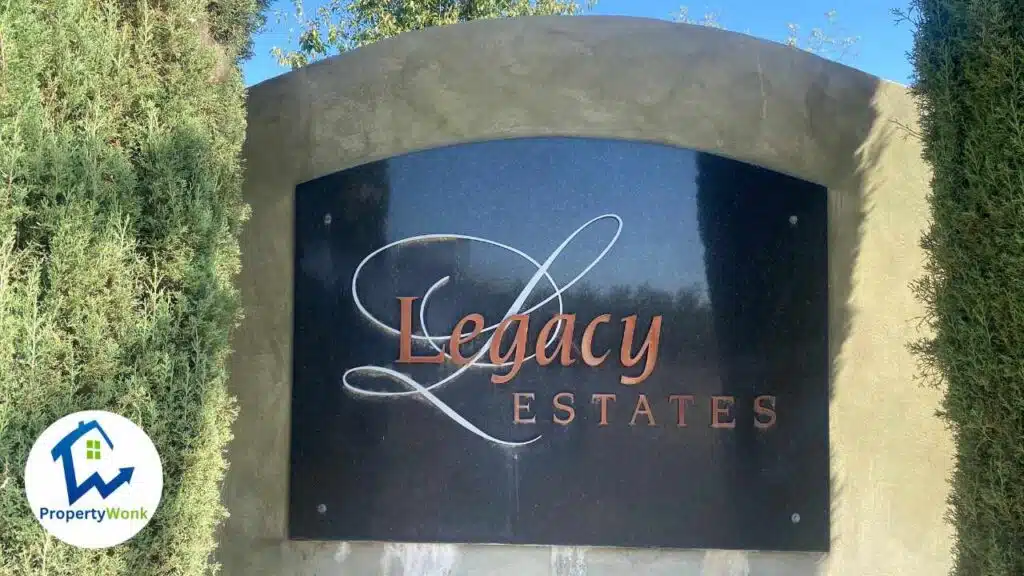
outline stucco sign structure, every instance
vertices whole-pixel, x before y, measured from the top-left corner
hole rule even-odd
[[[919,117],[908,89],[792,48],[725,31],[652,20],[606,17],[540,17],[472,22],[406,34],[274,78],[249,90],[244,195],[253,212],[243,233],[240,289],[246,317],[234,336],[230,387],[239,404],[223,497],[228,510],[217,554],[225,574],[607,575],[628,573],[734,575],[939,574],[949,572],[951,530],[944,521],[952,452],[949,435],[935,415],[942,391],[922,387],[908,344],[919,338],[922,309],[909,287],[924,272],[920,239],[928,220],[928,171],[913,133]]]

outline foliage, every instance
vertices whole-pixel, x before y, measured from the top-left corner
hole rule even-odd
[[[805,39],[801,39],[801,26],[792,22],[787,24],[787,35],[783,42],[789,46],[802,49],[815,54],[838,61],[842,61],[854,55],[854,51],[860,40],[859,36],[849,35],[838,24],[837,10],[830,10],[824,14],[826,21],[825,27],[817,27],[811,28]],[[675,21],[683,23],[698,25],[719,29],[724,29],[717,12],[705,12],[700,20],[691,17],[689,9],[683,5],[676,13],[672,15]]]
[[[705,12],[699,20],[690,16],[690,9],[686,6],[682,6],[676,13],[672,14],[673,20],[680,23],[705,26],[706,27],[718,29],[724,29],[724,27],[719,21],[719,14],[716,12]]]
[[[280,65],[296,69],[323,58],[381,40],[408,31],[484,18],[514,17],[532,15],[577,15],[596,5],[597,0],[587,0],[583,3],[571,0],[328,0],[311,15],[306,12],[302,0],[292,0],[293,12],[289,14],[278,11],[275,16],[278,22],[294,22],[298,28],[297,49],[289,51],[275,46],[271,52]],[[840,61],[850,56],[861,38],[847,34],[839,27],[835,9],[825,13],[826,23],[825,27],[814,27],[802,40],[800,25],[788,23],[785,44]],[[691,18],[689,9],[684,6],[672,16],[674,21],[722,29],[717,12],[706,12],[701,19]]]
[[[0,575],[198,575],[214,571],[208,560],[215,546],[214,528],[226,516],[218,498],[225,465],[223,454],[235,408],[225,389],[229,333],[241,315],[232,279],[239,267],[238,233],[244,218],[239,155],[245,129],[243,84],[235,62],[247,53],[263,0],[154,0],[148,3],[117,0],[8,0],[0,4]],[[148,526],[136,538],[112,550],[94,551],[72,548],[47,535],[30,512],[24,493],[23,470],[32,442],[49,424],[70,412],[103,408],[129,417],[149,433],[162,457],[165,477],[163,500]]]
[[[286,50],[276,47],[271,52],[281,65],[296,69],[317,60],[409,31],[479,19],[514,17],[533,15],[575,15],[592,6],[595,0],[590,0],[583,5],[574,0],[328,0],[312,14],[306,14],[301,0],[292,0],[294,8],[293,17],[299,28],[298,50]],[[288,19],[288,15],[278,13],[278,20]]]
[[[913,91],[920,101],[925,155],[933,170],[930,199],[932,223],[922,242],[928,256],[926,274],[914,287],[927,307],[927,323],[933,335],[915,345],[931,382],[946,390],[941,414],[951,427],[957,451],[951,486],[949,517],[957,531],[954,574],[1004,576],[1024,574],[1024,234],[1024,5],[1018,0],[913,0],[910,13],[897,13],[915,24]]]

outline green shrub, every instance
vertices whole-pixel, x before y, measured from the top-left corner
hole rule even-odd
[[[225,363],[231,331],[241,317],[238,296],[232,284],[239,265],[237,237],[246,213],[241,198],[240,148],[244,137],[244,89],[236,61],[248,52],[250,36],[264,3],[260,0],[8,0],[0,3],[0,574],[101,575],[200,574],[214,571],[208,560],[215,546],[214,529],[226,514],[218,500],[234,407],[227,393]],[[86,409],[108,409],[130,418],[146,430],[162,455],[165,477],[163,501],[148,527],[127,544],[101,552],[76,549],[46,535],[28,508],[21,476],[32,441],[52,422],[71,412]]]
[[[931,200],[933,223],[923,242],[929,256],[927,274],[917,287],[927,305],[934,336],[916,347],[934,379],[947,388],[942,414],[951,426],[958,452],[952,481],[949,516],[957,532],[954,573],[966,575],[1024,575],[1024,4],[1018,0],[913,0],[917,27],[913,57],[916,73],[914,90],[922,102],[925,155],[934,170]]]

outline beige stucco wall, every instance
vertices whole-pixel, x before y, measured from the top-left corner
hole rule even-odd
[[[908,286],[923,271],[919,239],[927,218],[925,197],[929,175],[917,140],[897,125],[916,126],[916,111],[905,88],[796,50],[733,33],[650,20],[606,17],[567,17],[478,22],[407,34],[263,83],[250,90],[245,196],[254,211],[243,235],[243,271],[240,282],[247,317],[234,339],[231,386],[241,405],[223,498],[232,515],[222,530],[219,557],[228,575],[297,574],[603,575],[607,574],[936,575],[948,572],[951,532],[943,521],[952,450],[948,434],[934,415],[939,395],[915,380],[916,366],[905,345],[916,337],[921,310]],[[293,194],[296,184],[345,168],[415,150],[468,141],[536,135],[569,135],[638,139],[709,151],[768,167],[828,186],[830,203],[830,313],[832,360],[831,442],[833,487],[832,551],[827,555],[780,553],[289,542],[286,538],[292,323]]]

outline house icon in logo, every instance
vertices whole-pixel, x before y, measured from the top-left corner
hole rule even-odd
[[[78,426],[58,442],[51,450],[53,461],[62,461],[69,506],[74,504],[91,490],[95,489],[104,500],[125,484],[129,483],[134,472],[134,467],[120,468],[118,474],[107,483],[96,471],[79,485],[76,476],[73,451],[76,444],[91,432],[96,430],[109,449],[113,449],[114,445],[106,433],[96,420],[86,422],[79,422]],[[100,460],[103,449],[100,440],[86,439],[86,447],[85,456],[87,460]]]

